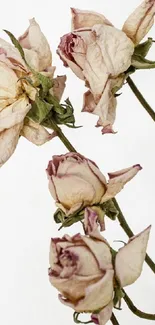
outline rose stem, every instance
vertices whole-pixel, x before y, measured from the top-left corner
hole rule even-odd
[[[120,225],[128,236],[129,237],[133,237],[134,235],[134,234],[126,221],[124,216],[115,198],[113,198],[113,202],[116,207],[116,209],[117,209],[119,213],[117,217],[117,218],[120,223]],[[155,264],[149,256],[150,255],[146,254],[145,260],[148,265],[155,274]]]
[[[111,319],[110,319],[112,324],[115,325],[119,325],[119,324],[114,314],[115,313],[112,313]]]
[[[129,77],[126,79],[129,86],[139,101],[142,105],[153,120],[154,122],[155,120],[155,113],[151,107],[147,102],[136,86],[132,79]]]
[[[137,316],[144,319],[155,320],[155,314],[151,314],[145,313],[138,309],[136,307],[131,300],[125,291],[122,288],[122,290],[124,294],[124,298],[123,298],[125,301],[129,309]]]

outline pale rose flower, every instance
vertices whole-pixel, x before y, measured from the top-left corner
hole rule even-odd
[[[8,160],[15,150],[20,135],[25,136],[30,141],[38,145],[40,145],[51,139],[55,136],[55,133],[50,134],[40,125],[30,120],[24,124],[25,117],[31,108],[31,101],[35,101],[37,90],[29,84],[25,78],[31,78],[35,85],[35,78],[22,58],[17,48],[16,48],[11,44],[0,38],[0,167]],[[25,55],[27,62],[35,71],[43,74],[52,79],[55,68],[51,66],[52,56],[49,45],[39,26],[33,18],[30,22],[30,26],[26,33],[19,38],[21,45],[24,47]],[[58,77],[62,80],[56,79],[56,85],[57,83],[56,91],[53,90],[55,96],[61,97],[65,86],[65,81],[64,77]]]
[[[49,181],[49,189],[52,195],[56,202],[56,205],[62,209],[68,216],[79,209],[89,205],[93,205],[97,204],[102,203],[114,197],[117,193],[121,191],[125,184],[135,176],[141,168],[139,164],[126,169],[121,170],[117,172],[109,174],[109,181],[107,182],[105,177],[94,162],[77,153],[66,153],[68,154],[57,156],[53,156],[53,160],[48,163],[47,173]]]
[[[145,257],[148,240],[151,227],[149,227],[139,234],[130,239],[128,243],[117,252],[114,263],[112,260],[112,256],[111,249],[108,243],[101,235],[97,229],[96,223],[97,221],[97,215],[86,212],[85,218],[93,218],[93,221],[87,219],[86,223],[93,225],[90,231],[87,232],[88,235],[82,236],[80,233],[72,237],[66,235],[62,238],[55,238],[51,240],[50,253],[50,259],[49,278],[51,283],[60,293],[59,297],[61,302],[72,308],[77,312],[93,312],[92,319],[96,324],[104,325],[110,319],[112,311],[114,294],[116,283],[115,278],[120,283],[119,287],[121,288],[135,282],[142,272],[142,268]],[[101,309],[101,310],[98,314],[94,314],[94,312]]]
[[[85,81],[89,91],[84,94],[84,98],[83,111],[92,113],[99,116],[97,126],[103,126],[102,133],[109,133],[114,132],[112,128],[115,119],[116,101],[115,95],[113,89],[119,85],[123,85],[125,77],[124,72],[131,66],[131,59],[134,51],[134,47],[141,41],[148,32],[154,23],[155,5],[155,0],[146,0],[129,16],[124,25],[122,31],[117,29],[102,15],[94,12],[75,9],[71,8],[72,14],[72,32],[62,37],[57,51],[63,61],[65,66],[69,66],[76,75],[81,79]]]

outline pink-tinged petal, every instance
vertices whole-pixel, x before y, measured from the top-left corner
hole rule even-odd
[[[84,93],[83,100],[83,105],[82,112],[94,113],[92,112],[95,110],[96,106],[96,104],[94,100],[93,94],[88,90],[88,91]]]
[[[43,126],[42,126],[35,122],[31,120],[26,120],[22,129],[21,134],[23,136],[28,140],[34,144],[39,145],[37,146],[42,145],[48,141],[49,141],[56,136],[56,133],[54,132],[53,131],[51,135]]]
[[[98,240],[94,240],[88,237],[84,236],[82,238],[84,242],[90,250],[94,255],[98,263],[99,268],[103,271],[108,269],[112,269],[112,257],[109,245],[108,244],[105,239],[101,236],[100,237]]]
[[[132,179],[142,168],[140,165],[135,165],[133,166],[113,173],[109,173],[109,182],[107,187],[107,191],[103,197],[101,201],[102,202],[104,202],[112,198],[123,189],[124,185]]]
[[[60,57],[64,63],[64,64],[66,67],[70,67],[70,68],[76,76],[82,80],[84,80],[84,76],[82,70],[76,63],[76,62],[73,61],[75,60],[69,59],[68,58],[62,49],[61,42],[60,44],[58,48],[57,53]],[[64,35],[63,38],[61,38],[61,41],[65,37]]]
[[[57,192],[58,200],[68,209],[69,209],[77,203],[84,203],[84,205],[86,205],[93,201],[94,195],[95,195],[93,186],[86,181],[77,176],[68,175],[66,176],[58,177],[52,176],[53,182],[56,188]]]
[[[111,301],[108,305],[101,310],[98,314],[92,314],[91,318],[92,320],[92,322],[93,320],[95,324],[104,325],[108,322],[111,317],[112,313],[113,306],[113,302]]]
[[[15,70],[21,71],[23,72],[27,72],[28,70],[28,69],[19,52],[13,45],[0,38],[0,61],[6,63],[8,66],[9,67]]]
[[[127,37],[125,33],[113,27],[105,25],[95,25],[92,30],[96,35],[96,43],[99,47],[107,69],[108,74],[112,76],[117,76],[121,73],[127,70],[131,64],[131,58],[134,51],[134,45],[132,41]]]
[[[23,125],[23,123],[20,123],[7,130],[4,130],[4,131],[0,133],[0,167],[2,167],[2,166],[12,155],[13,154],[18,142],[19,137],[21,129]]]
[[[113,281],[114,271],[112,270],[108,270],[102,278],[102,279],[98,281],[98,282],[87,287],[86,288],[85,293],[85,297],[77,302],[74,303],[70,301],[61,298],[61,302],[62,302],[66,305],[68,305],[78,312],[88,312],[96,310],[101,308],[107,305],[112,300],[113,292]]]
[[[114,134],[118,132],[115,132],[110,124],[106,126],[102,129],[102,133],[103,135],[106,134]]]
[[[137,7],[133,13],[129,16],[125,23],[123,27],[123,30],[126,34],[134,43],[135,44],[139,44],[140,42],[150,30],[154,23],[155,7],[155,0],[144,0],[141,5]]]
[[[43,71],[44,70],[49,66],[51,65],[52,61],[52,56],[49,45],[37,22],[36,22],[34,18],[32,19],[30,19],[30,23],[29,27],[23,35],[19,37],[19,42],[23,48],[30,50],[32,50],[36,52],[38,56],[39,60],[39,71]]]
[[[54,84],[53,88],[51,88],[50,92],[60,101],[62,97],[64,90],[66,86],[66,76],[64,75],[60,76],[57,76],[57,78],[53,79]]]
[[[136,236],[132,237],[129,241],[127,245],[120,249],[116,256],[115,263],[115,268],[116,274],[119,280],[122,287],[129,285],[133,283],[138,279],[141,274],[144,260],[145,260],[147,246],[151,228],[151,226],[147,228],[142,232]]]
[[[4,130],[4,129],[8,129],[13,126],[22,122],[23,122],[24,119],[29,110],[31,109],[31,104],[30,106],[29,101],[25,94],[23,94],[17,101],[10,105],[0,112],[0,132]]]
[[[100,233],[98,229],[98,222],[97,224],[98,219],[98,215],[96,211],[92,208],[87,208],[89,207],[85,208],[84,219],[84,227],[86,235],[89,235],[90,237],[98,239],[102,241],[103,239],[103,238]]]
[[[106,184],[107,184],[105,176],[103,175],[99,169],[92,161],[88,160],[87,161],[87,162],[91,170],[94,174],[100,181],[105,187],[106,189]]]
[[[112,26],[111,22],[109,21],[102,15],[92,11],[75,9],[76,8],[71,8],[72,18],[72,30],[74,30],[86,27],[92,27],[97,24],[104,24]]]

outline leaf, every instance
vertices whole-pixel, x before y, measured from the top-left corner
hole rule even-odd
[[[139,69],[151,69],[155,68],[155,61],[151,61],[146,59],[140,55],[138,55],[134,54],[132,57],[131,63],[134,68]]]
[[[13,44],[18,50],[19,51],[22,58],[27,65],[24,52],[22,47],[18,41],[13,34],[9,31],[4,29],[4,33],[5,31],[10,38]]]
[[[34,121],[40,124],[42,123],[49,113],[51,109],[51,104],[48,103],[38,97],[38,95],[37,95],[34,103],[32,103],[32,107],[27,116],[28,117]]]
[[[137,45],[135,48],[134,55],[139,55],[143,57],[143,58],[147,56],[145,55],[147,55],[149,51],[152,46],[153,42],[154,42],[152,38],[148,38],[148,40],[142,43]]]

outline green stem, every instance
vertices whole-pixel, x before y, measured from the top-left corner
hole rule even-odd
[[[115,206],[119,213],[117,217],[118,221],[119,221],[120,225],[125,232],[128,236],[129,237],[133,237],[134,235],[134,234],[126,221],[124,216],[115,198],[113,198],[113,202]],[[146,256],[145,260],[148,265],[155,274],[155,264],[149,256],[147,253]]]
[[[153,314],[145,313],[138,309],[137,308],[133,303],[125,291],[122,288],[122,290],[124,294],[124,298],[123,298],[125,301],[129,309],[137,316],[141,318],[151,320],[155,320],[155,314]]]
[[[76,152],[76,150],[65,136],[62,131],[60,127],[51,119],[50,121],[50,125],[52,129],[56,132],[57,136],[58,136],[65,146],[70,152]]]
[[[115,325],[119,325],[119,324],[114,314],[115,313],[112,313],[111,319],[110,319],[112,324]]]
[[[151,107],[140,92],[131,78],[132,77],[129,77],[126,79],[129,86],[139,101],[142,105],[153,120],[154,122],[155,120],[155,113]]]

